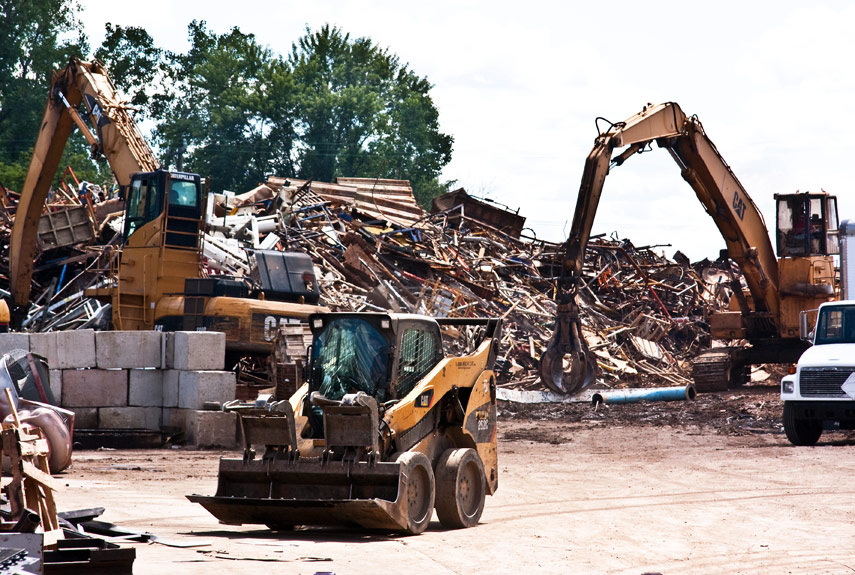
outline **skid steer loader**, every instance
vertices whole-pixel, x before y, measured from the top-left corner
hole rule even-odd
[[[235,405],[244,437],[243,458],[221,458],[215,496],[188,495],[225,524],[263,524],[275,529],[290,529],[296,526],[344,525],[417,534],[426,529],[435,507],[440,523],[449,528],[465,528],[478,524],[487,494],[492,495],[498,487],[496,427],[496,381],[493,369],[501,334],[501,319],[435,318],[414,315],[386,313],[317,313],[308,318],[314,340],[308,352],[308,381],[287,401],[279,401],[261,408],[250,405]],[[469,349],[461,355],[444,356],[441,325],[471,337]]]

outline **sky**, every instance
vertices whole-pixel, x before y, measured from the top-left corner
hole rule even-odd
[[[182,52],[189,48],[187,26],[193,19],[204,20],[212,32],[223,33],[236,26],[279,54],[286,54],[299,37],[328,23],[355,37],[369,37],[433,84],[431,95],[439,110],[441,131],[454,136],[454,153],[441,179],[454,180],[468,192],[518,209],[536,238],[562,242],[569,230],[585,160],[597,135],[595,117],[621,122],[650,103],[673,101],[702,122],[706,132],[766,218],[767,228],[775,225],[773,194],[824,190],[837,195],[841,220],[855,217],[855,200],[848,128],[855,123],[855,75],[851,74],[851,57],[855,52],[855,3],[844,1],[755,1],[683,2],[465,1],[406,2],[381,0],[291,1],[148,0],[143,4],[105,0],[81,0],[83,21],[93,49],[103,41],[105,23],[144,27],[160,47]],[[634,157],[609,174],[592,231],[631,239],[636,246],[672,244],[658,249],[670,257],[677,248],[694,260],[717,257],[725,242],[666,151],[654,148],[653,152]]]

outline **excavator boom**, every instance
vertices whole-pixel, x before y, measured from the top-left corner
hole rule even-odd
[[[557,292],[558,310],[554,332],[541,359],[540,375],[546,385],[557,392],[571,394],[582,390],[593,382],[596,372],[596,361],[588,350],[582,333],[576,296],[580,285],[585,252],[605,180],[611,167],[620,165],[631,156],[644,151],[654,142],[667,149],[681,169],[681,175],[691,186],[722,234],[730,256],[742,269],[758,315],[766,320],[766,328],[771,335],[780,306],[777,260],[761,213],[707,135],[697,117],[687,117],[675,102],[646,106],[641,112],[620,123],[615,124],[599,135],[586,161],[571,230],[565,245],[565,255]],[[613,155],[620,148],[627,148]]]
[[[100,61],[86,62],[73,57],[66,67],[53,75],[48,101],[30,165],[17,209],[10,244],[17,247],[10,254],[10,286],[15,307],[22,308],[28,304],[34,259],[36,255],[38,223],[67,141],[75,126],[79,127],[92,146],[93,157],[102,154],[107,158],[120,186],[128,187],[132,173],[155,171],[159,163],[137,128],[124,103],[119,98],[115,88]],[[91,123],[95,128],[98,137],[93,136],[77,112],[81,103],[85,104]]]

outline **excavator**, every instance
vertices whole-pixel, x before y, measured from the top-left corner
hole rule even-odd
[[[10,284],[13,301],[13,323],[19,323],[29,301],[38,226],[64,147],[75,126],[89,142],[93,157],[106,156],[125,200],[121,252],[112,274],[115,280],[110,286],[86,290],[85,295],[111,304],[113,327],[122,330],[158,329],[175,330],[210,330],[226,332],[227,350],[237,353],[270,353],[277,328],[283,323],[303,321],[312,313],[323,309],[316,305],[320,295],[309,255],[260,250],[254,254],[263,277],[254,290],[245,281],[219,277],[203,278],[201,235],[205,211],[202,178],[197,174],[163,169],[138,129],[101,62],[72,59],[66,67],[53,73],[47,106],[18,206],[10,243]],[[78,111],[83,104],[95,134]]]
[[[762,363],[794,363],[808,345],[799,338],[799,314],[813,309],[836,296],[836,282],[833,255],[839,253],[836,197],[825,192],[775,194],[777,259],[760,211],[706,133],[697,116],[686,116],[678,104],[671,102],[646,107],[623,122],[612,124],[599,134],[585,164],[570,233],[564,245],[564,255],[556,292],[557,310],[554,331],[540,360],[539,371],[544,384],[557,393],[574,394],[589,386],[596,378],[597,364],[583,337],[579,309],[579,296],[585,252],[606,177],[611,169],[637,154],[650,150],[654,142],[671,155],[708,214],[712,217],[726,244],[726,255],[739,266],[747,286],[747,292],[736,281],[728,311],[711,314],[709,321],[712,338],[733,342],[733,346],[710,349],[694,359],[693,377],[698,391],[722,390],[745,383],[747,365]]]
[[[243,457],[228,456],[220,459],[217,492],[213,495],[187,495],[225,524],[263,524],[275,530],[290,530],[297,526],[341,525],[394,531],[412,535],[425,531],[434,513],[445,528],[467,528],[479,523],[486,497],[498,489],[496,377],[493,368],[501,339],[501,319],[471,318],[431,318],[410,314],[384,313],[317,313],[308,318],[313,337],[308,356],[307,380],[290,399],[264,405],[233,403],[224,408],[238,414],[244,442]],[[444,351],[442,329],[451,330],[463,347],[454,356]]]

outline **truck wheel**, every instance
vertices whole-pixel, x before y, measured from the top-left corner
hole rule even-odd
[[[406,475],[407,518],[408,524],[405,532],[412,535],[419,534],[425,530],[432,517],[435,493],[435,478],[430,462],[426,456],[419,452],[404,452],[395,460],[401,463],[401,472]]]
[[[483,464],[477,452],[470,448],[446,450],[439,459],[436,470],[436,511],[441,524],[448,528],[467,528],[477,524],[483,512],[486,494],[486,482]]]
[[[788,439],[793,445],[800,446],[811,446],[816,444],[823,432],[823,421],[817,420],[803,419],[796,417],[796,408],[789,402],[784,402],[783,419],[783,424],[786,435]]]

